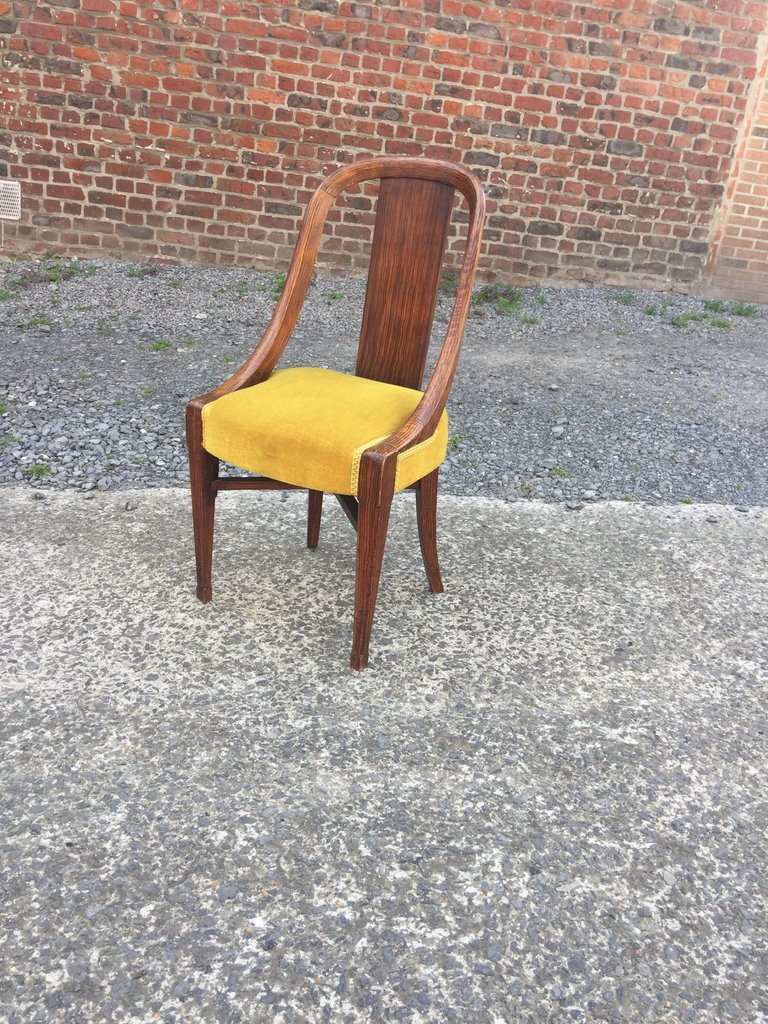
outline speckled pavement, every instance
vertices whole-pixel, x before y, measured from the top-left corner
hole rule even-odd
[[[1,822],[0,1019],[6,1024],[91,1024],[97,1022],[457,1022],[503,1024],[549,1021],[757,1024],[768,1019],[766,916],[766,673],[768,637],[768,515],[758,507],[743,513],[715,505],[651,507],[605,502],[569,514],[560,506],[445,497],[440,506],[445,595],[426,593],[409,498],[396,503],[368,672],[348,670],[354,537],[339,508],[328,507],[317,552],[304,549],[304,501],[299,495],[225,495],[220,499],[213,605],[196,603],[187,496],[180,490],[31,495],[28,488],[4,488],[0,505]]]

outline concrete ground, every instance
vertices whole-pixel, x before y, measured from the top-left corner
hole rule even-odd
[[[318,551],[304,549],[304,505],[301,495],[224,495],[220,504],[212,605],[197,604],[187,495],[182,490],[41,493],[22,486],[4,488],[0,508],[1,819],[0,1018],[8,1024],[130,1022],[463,1022],[614,1021],[713,1024],[768,1020],[766,909],[765,698],[768,633],[768,519],[763,509],[598,503],[570,513],[561,506],[445,496],[440,523],[445,595],[427,594],[408,496],[395,505],[368,671],[348,670],[355,539],[339,508],[328,507]]]

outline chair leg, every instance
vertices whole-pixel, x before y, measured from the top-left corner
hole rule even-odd
[[[350,664],[353,669],[362,670],[367,666],[369,645],[377,596],[393,493],[391,481],[389,486],[359,489],[355,599],[353,643]],[[363,482],[363,468],[361,464],[360,481]]]
[[[195,435],[194,425],[188,432],[188,444],[193,523],[197,579],[197,596],[200,601],[206,603],[212,599],[212,586],[211,582],[215,503],[216,493],[211,484],[218,476],[219,460],[204,450]]]
[[[440,571],[437,548],[436,529],[436,516],[438,485],[438,469],[420,480],[416,488],[416,506],[419,540],[429,586],[432,593],[442,593],[444,589]]]
[[[307,547],[311,549],[317,548],[319,540],[319,536],[323,498],[323,491],[309,490],[308,495],[308,516],[307,539]]]

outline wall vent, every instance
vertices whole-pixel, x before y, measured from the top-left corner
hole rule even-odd
[[[21,190],[19,182],[0,178],[0,245],[4,244],[4,220],[19,220],[21,216]]]

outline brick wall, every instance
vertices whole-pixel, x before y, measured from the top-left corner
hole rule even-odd
[[[477,171],[487,187],[489,214],[482,268],[486,276],[507,280],[609,281],[688,289],[702,288],[716,237],[724,237],[723,198],[737,168],[745,174],[755,161],[735,157],[758,86],[759,45],[768,17],[766,0],[473,0],[390,0],[378,3],[306,0],[290,4],[194,0],[0,0],[1,82],[0,173],[22,180],[24,215],[19,227],[5,232],[16,252],[60,251],[284,267],[290,255],[298,221],[311,191],[329,169],[370,154],[420,154],[462,161]],[[362,268],[372,199],[360,194],[339,211],[322,257],[332,267]],[[765,244],[767,198],[751,182],[750,204],[732,202],[732,217],[755,218],[755,230]],[[768,299],[765,277],[755,276],[754,288]],[[762,120],[749,138],[762,147]]]
[[[746,118],[726,199],[720,210],[711,251],[705,291],[714,297],[768,300],[768,76],[768,47],[764,39],[762,46],[760,74]]]

